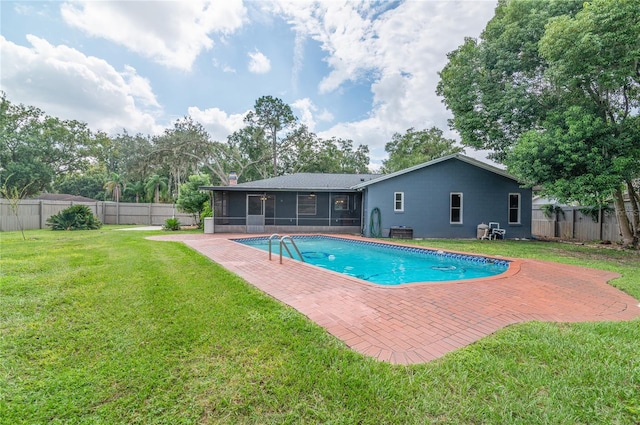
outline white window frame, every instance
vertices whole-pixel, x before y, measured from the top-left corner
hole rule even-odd
[[[394,196],[393,200],[394,204],[394,212],[404,212],[404,192],[394,192]]]
[[[451,192],[450,195],[450,205],[449,212],[450,224],[463,224],[463,193],[461,192]],[[452,221],[452,215],[454,208],[459,209],[459,221]],[[460,202],[460,206],[458,207],[454,207],[453,204],[453,196],[458,194]]]
[[[508,198],[508,223],[511,224],[521,224],[521,194],[519,193],[509,193]],[[513,196],[517,196],[518,201],[517,210],[517,221],[511,221],[511,213],[512,209],[511,204],[511,197]]]

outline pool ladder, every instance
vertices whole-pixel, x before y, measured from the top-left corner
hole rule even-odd
[[[286,243],[288,240],[294,248],[301,261],[304,262],[304,259],[295,242],[291,236],[287,235],[281,236],[278,234],[273,234],[268,238],[269,254],[269,261],[272,257],[272,242],[274,238],[279,238],[280,252],[280,264],[282,264],[282,260],[283,256],[282,257],[283,247],[284,247],[291,258],[294,258],[289,248]]]

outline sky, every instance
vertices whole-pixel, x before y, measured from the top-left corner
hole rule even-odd
[[[114,135],[126,131],[130,134],[160,134],[176,120],[188,115],[205,127],[213,140],[225,141],[228,135],[244,126],[243,118],[261,96],[275,96],[291,106],[295,116],[321,138],[338,137],[369,146],[372,170],[377,168],[388,155],[383,148],[395,133],[439,127],[450,138],[459,138],[446,121],[452,116],[435,92],[440,72],[447,62],[447,53],[456,49],[468,37],[477,38],[493,16],[497,0],[322,1],[286,0],[82,1],[1,1],[0,6],[0,88],[11,102],[35,106],[53,116],[86,122],[92,130]],[[465,154],[483,160],[486,153],[465,149]]]

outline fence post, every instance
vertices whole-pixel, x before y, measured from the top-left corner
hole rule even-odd
[[[598,215],[599,231],[599,240],[602,241],[603,239],[603,211],[602,207],[599,207]]]

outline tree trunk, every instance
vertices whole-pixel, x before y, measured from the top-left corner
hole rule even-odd
[[[627,179],[627,189],[629,196],[632,209],[632,221],[634,237],[637,239],[640,238],[640,210],[634,187],[631,181]]]
[[[632,246],[637,248],[637,238],[635,238],[633,231],[632,226],[626,213],[623,194],[622,190],[619,188],[613,192],[616,215],[624,247],[628,247]]]
[[[278,175],[277,170],[277,164],[278,160],[277,159],[278,155],[277,148],[277,134],[276,129],[272,129],[273,137],[272,143],[273,155],[273,177],[275,177]]]

